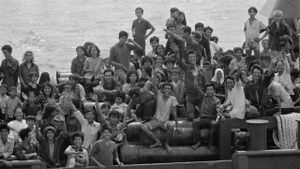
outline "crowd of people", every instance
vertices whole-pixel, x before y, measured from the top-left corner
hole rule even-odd
[[[46,163],[48,167],[83,167],[91,165],[97,166],[102,169],[106,166],[117,165],[123,165],[118,156],[118,148],[127,142],[125,131],[127,125],[135,121],[142,122],[141,131],[154,141],[150,148],[163,147],[169,152],[173,150],[168,143],[168,139],[174,132],[178,132],[178,118],[192,121],[195,143],[191,148],[196,149],[203,144],[200,136],[203,129],[209,129],[209,146],[212,152],[216,146],[216,126],[219,120],[225,118],[234,118],[241,119],[284,114],[292,112],[298,112],[300,103],[299,94],[300,89],[299,66],[299,45],[295,37],[297,30],[290,27],[282,18],[283,12],[278,10],[274,11],[273,18],[268,27],[256,18],[257,10],[254,6],[248,9],[249,16],[244,25],[245,43],[239,47],[225,51],[218,44],[218,36],[213,36],[213,28],[202,23],[195,23],[194,30],[188,25],[184,12],[176,8],[170,8],[170,18],[166,21],[165,37],[151,36],[155,29],[151,23],[142,17],[144,10],[140,7],[135,10],[136,18],[131,27],[133,39],[129,39],[129,34],[123,30],[119,32],[118,42],[111,47],[109,57],[105,58],[100,57],[101,51],[93,42],[87,42],[82,46],[76,48],[77,56],[72,60],[70,80],[57,84],[52,83],[48,72],[44,72],[40,74],[38,65],[34,61],[34,54],[30,51],[25,52],[22,65],[12,56],[12,47],[8,45],[2,46],[2,51],[5,58],[2,62],[0,72],[2,83],[0,90],[1,123],[0,128],[0,166],[11,166],[10,160],[23,160],[38,159]],[[152,131],[156,129],[165,130],[168,134],[167,138],[163,143]],[[86,102],[95,102],[95,106],[89,109],[83,108]],[[146,42],[150,43],[152,48],[149,53],[145,53]],[[160,43],[160,38],[167,38],[166,45]],[[210,70],[214,70],[212,77],[208,75]],[[18,82],[21,86],[21,90],[17,90]],[[263,50],[259,49],[262,43]]]

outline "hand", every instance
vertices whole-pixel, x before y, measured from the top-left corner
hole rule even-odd
[[[36,117],[36,121],[41,121],[42,117],[42,114],[37,114]]]
[[[258,37],[253,40],[256,42],[260,42],[261,40],[262,39]]]
[[[131,43],[135,42],[133,40],[129,38],[127,41],[130,43]]]
[[[171,47],[170,47],[174,53],[178,53],[179,52],[179,48],[178,47],[175,43],[171,43]]]
[[[90,93],[89,95],[92,100],[96,102],[98,101],[98,96],[95,94],[94,93]]]
[[[194,68],[192,72],[194,77],[197,77],[199,74],[199,70],[197,66],[195,69]]]
[[[98,168],[101,169],[105,169],[105,166],[101,164],[97,164]]]

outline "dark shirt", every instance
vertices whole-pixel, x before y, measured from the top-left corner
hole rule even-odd
[[[115,90],[120,90],[120,83],[116,82],[118,81],[113,80],[110,82],[104,82],[103,85],[103,89],[112,91]],[[114,103],[114,94],[108,93],[106,93],[105,96],[106,97],[106,101],[107,101],[112,104]]]
[[[2,84],[6,84],[9,87],[15,86],[16,88],[18,81],[18,75],[19,67],[19,63],[16,59],[12,57],[13,58],[7,59],[7,58],[3,60],[1,64],[1,68],[3,72],[4,76],[2,82]]]
[[[96,142],[92,148],[91,153],[90,151],[90,156],[92,156],[100,163],[105,166],[112,166],[113,164],[114,156],[118,155],[117,154],[117,151],[115,142],[111,141],[110,140],[108,144],[106,144],[104,140],[100,140]],[[91,161],[91,165],[96,166],[96,165],[92,159]]]
[[[217,110],[216,108],[219,103],[220,105],[220,100],[215,96],[211,97],[205,96],[203,99],[201,109],[201,116],[200,116],[201,118],[205,117],[212,118],[216,118],[217,116]]]
[[[33,104],[32,106],[28,103],[30,102],[25,102],[23,106],[22,105],[22,110],[25,116],[31,115],[36,116],[38,112],[42,110],[41,106],[37,104]]]
[[[84,64],[84,63],[86,59],[85,55],[84,57],[78,57],[78,56],[72,60],[71,69],[71,73],[73,74],[77,74],[81,76],[84,76],[84,70],[83,72]]]
[[[130,62],[130,51],[134,49],[134,48],[131,44],[127,43],[121,47],[118,43],[111,47],[110,51],[110,55],[109,57],[110,61],[114,61],[114,62],[123,64],[127,70],[128,68],[129,70]],[[118,67],[120,66],[115,66],[115,71],[116,71],[122,68]]]
[[[41,89],[40,85],[37,84],[35,88],[31,85],[30,84],[26,84],[28,85],[23,91],[27,96],[29,93],[30,92],[34,92],[35,96],[39,96],[40,95],[40,91]]]
[[[29,69],[26,62],[25,62],[21,64],[19,68],[19,75],[23,80],[26,85],[28,85],[28,84],[30,81],[29,74],[32,72],[37,72],[35,73],[39,74],[39,69],[37,65],[33,63],[31,65]]]
[[[36,148],[37,150],[36,146],[35,146],[31,144],[27,145],[23,143],[19,143],[19,145],[18,143],[14,150],[14,155],[16,156],[17,160],[30,160],[26,158],[25,155],[28,154],[36,153]],[[30,159],[37,159],[37,157],[33,158]]]
[[[205,50],[207,59],[208,59],[210,62],[211,58],[210,43],[208,39],[206,37],[202,36],[202,38],[200,42],[199,41],[200,46],[201,44]]]
[[[267,28],[269,31],[269,46],[272,51],[281,51],[284,46],[285,43],[283,39],[282,41],[280,37],[284,35],[290,35],[290,28],[286,23],[280,22],[279,27],[277,27],[276,22],[272,22],[270,26],[267,27]]]
[[[202,57],[202,50],[203,50],[201,45],[197,42],[191,38],[187,39],[189,40],[186,40],[184,48],[184,57],[187,61],[188,59],[188,57],[187,52],[191,50],[195,51],[196,53],[197,62],[199,65]]]
[[[136,41],[145,51],[145,33],[146,35],[147,30],[152,28],[152,25],[147,20],[143,19],[139,22],[137,18],[136,20],[134,20],[132,25],[132,29],[134,29],[134,41]]]

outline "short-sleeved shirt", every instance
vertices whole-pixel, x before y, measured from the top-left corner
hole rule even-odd
[[[86,56],[82,57],[77,57],[72,60],[71,69],[71,73],[81,75],[79,76],[84,76],[84,70],[83,72],[84,65],[85,59],[86,61]]]
[[[116,151],[116,146],[115,142],[111,141],[107,142],[109,143],[107,145],[104,140],[98,140],[94,145],[90,153],[90,156],[92,156],[99,162],[103,165],[106,166],[112,166],[113,164],[113,162],[114,156],[117,150]],[[97,165],[92,161],[91,161],[92,165]]]
[[[71,152],[81,152],[81,154],[76,154],[68,155],[68,161],[66,167],[83,167],[79,165],[74,164],[76,165],[75,166],[71,166],[72,164],[70,162],[73,157],[75,157],[75,161],[75,162],[85,166],[88,166],[89,164],[89,158],[88,153],[86,149],[82,148],[80,150],[76,150],[74,146],[71,145],[67,147],[65,151],[66,153],[66,151]],[[81,161],[77,160],[76,159],[77,158],[82,160],[86,160],[85,161],[83,164]]]
[[[123,64],[127,69],[129,69],[130,63],[130,52],[133,48],[134,47],[127,43],[121,47],[118,43],[111,47],[110,51],[110,55],[109,57],[110,61],[114,61],[114,62]],[[119,70],[120,68],[119,66],[115,66],[115,71]]]
[[[10,87],[13,86],[15,86],[16,87],[18,82],[19,64],[19,63],[16,59],[12,57],[13,58],[8,59],[4,59],[1,64],[1,68],[3,72],[4,76],[2,82],[2,84],[5,84]]]
[[[100,69],[103,63],[103,61],[101,57],[100,56],[95,58],[91,57],[87,58],[84,63],[84,70],[86,71],[90,71],[86,73],[85,73],[84,77],[88,79],[92,79],[93,76],[95,79],[99,79],[100,77],[101,72]]]
[[[246,61],[244,57],[243,56],[239,62],[236,58],[231,61],[229,65],[229,69],[232,71],[233,70],[237,70],[239,66],[243,68],[245,65],[246,67]]]
[[[13,98],[13,99],[9,97],[6,101],[6,105],[5,106],[7,110],[7,117],[9,118],[13,118],[14,113],[17,108],[22,106],[22,104],[21,100],[17,97]]]
[[[133,21],[132,27],[135,31],[135,37],[133,38],[143,37],[143,35],[145,35],[147,30],[150,29],[151,29],[152,26],[151,26],[150,22],[144,19],[140,19],[142,20],[140,21],[137,19]]]
[[[12,155],[14,147],[14,142],[13,138],[9,137],[8,136],[7,141],[5,144],[2,142],[2,139],[0,139],[0,153],[3,154],[4,158],[5,159],[6,159],[11,155]]]
[[[246,41],[254,41],[255,38],[259,38],[260,32],[261,30],[265,28],[265,25],[260,21],[256,19],[253,21],[251,25],[250,24],[249,18],[245,23],[245,29],[246,39],[247,37]]]
[[[19,68],[19,75],[23,80],[26,85],[30,82],[29,74],[32,72],[37,72],[35,73],[39,74],[39,69],[37,65],[33,63],[32,63],[30,67],[27,66],[27,63],[22,63]]]
[[[23,129],[27,128],[28,126],[26,122],[26,120],[22,119],[24,120],[19,121],[15,120],[9,122],[7,125],[11,128],[10,133],[9,135],[13,137],[16,140],[20,139],[19,138],[19,132]]]
[[[203,117],[216,118],[217,114],[216,106],[220,103],[220,100],[215,96],[211,97],[205,96],[202,102],[201,111],[201,117]]]
[[[163,94],[159,92],[158,91],[157,98],[156,109],[154,117],[156,119],[159,121],[165,121],[169,120],[169,117],[171,112],[171,108],[176,106],[179,104],[174,96],[169,96],[169,97],[166,101],[163,97]]]

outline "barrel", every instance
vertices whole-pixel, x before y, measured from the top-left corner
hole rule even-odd
[[[57,84],[68,81],[70,76],[73,74],[68,70],[60,70],[62,71],[57,71],[56,74],[56,78]]]
[[[185,145],[193,145],[195,140],[193,136],[194,136],[192,125],[192,122],[184,121],[178,121],[178,128],[179,132],[173,132],[173,135],[170,137],[169,142],[170,145],[182,146]],[[139,122],[133,122],[128,125],[125,132],[127,137],[128,142],[133,142],[140,145],[150,145],[154,143],[154,141],[150,139],[147,135],[142,132],[141,127],[142,124]],[[157,138],[162,142],[166,141],[167,135],[167,131],[158,128],[152,131]],[[201,139],[207,140],[208,131],[207,133],[204,129],[201,134],[203,138]],[[175,126],[175,122],[173,122],[172,125]]]
[[[151,148],[143,146],[135,145],[123,145],[121,148],[120,153],[121,157],[121,161],[126,164],[150,163],[155,163],[164,162],[162,163],[171,162],[179,162],[194,161],[215,160],[217,159],[217,155],[216,152],[214,152],[210,151],[208,147],[206,146],[199,147],[198,149],[194,150],[190,146],[186,146],[172,147],[172,149],[168,152],[162,147],[155,148]]]
[[[247,120],[246,123],[248,123],[249,127],[248,126],[248,131],[250,134],[249,150],[263,150],[267,149],[267,125],[269,121],[267,120],[255,119],[251,119],[253,120]]]

